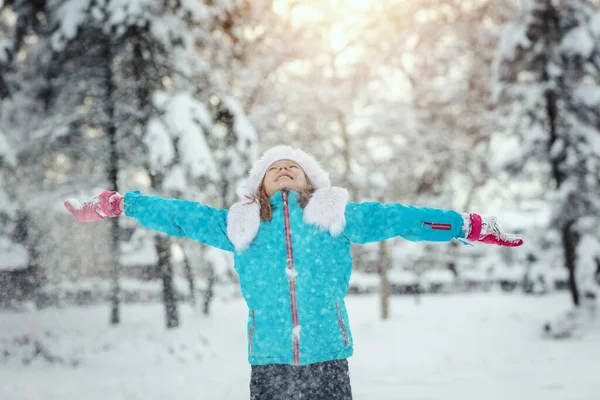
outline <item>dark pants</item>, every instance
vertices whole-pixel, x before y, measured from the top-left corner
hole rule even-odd
[[[352,398],[347,360],[335,360],[312,364],[297,366],[278,364],[251,366],[250,394],[251,400],[351,400]]]

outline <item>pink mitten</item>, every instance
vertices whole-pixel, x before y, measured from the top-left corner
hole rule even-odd
[[[470,241],[479,241],[485,243],[508,247],[517,247],[523,244],[524,240],[522,235],[501,232],[497,225],[497,221],[495,217],[485,217],[483,218],[479,215],[472,212],[469,216],[471,224],[470,229],[470,233],[466,239]]]
[[[117,192],[106,190],[94,196],[89,200],[82,204],[75,200],[68,200],[64,202],[64,204],[68,211],[80,222],[90,222],[99,220],[109,216],[111,218],[119,216],[122,212],[120,209],[119,204],[123,196]]]

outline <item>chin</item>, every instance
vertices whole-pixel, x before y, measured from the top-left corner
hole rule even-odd
[[[278,190],[291,190],[298,191],[298,189],[292,185],[289,185],[286,184],[279,186]]]

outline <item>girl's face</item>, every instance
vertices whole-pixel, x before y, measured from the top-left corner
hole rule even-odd
[[[263,184],[268,197],[270,197],[278,191],[286,189],[298,192],[302,192],[308,187],[307,179],[305,174],[298,164],[290,160],[281,160],[274,163],[268,168],[263,181]]]

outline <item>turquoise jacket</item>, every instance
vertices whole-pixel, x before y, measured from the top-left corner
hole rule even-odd
[[[432,241],[439,242],[464,237],[462,215],[454,211],[405,206],[397,203],[384,204],[376,202],[348,203],[345,211],[346,223],[343,233],[335,237],[318,227],[306,224],[303,219],[303,210],[297,201],[298,193],[292,191],[275,193],[270,199],[273,210],[272,221],[261,223],[259,231],[249,248],[244,251],[236,251],[227,236],[227,210],[220,210],[194,202],[141,195],[137,192],[128,192],[125,197],[125,214],[135,218],[143,226],[174,236],[185,237],[234,253],[234,265],[239,277],[242,294],[248,306],[248,319],[247,328],[249,361],[252,365],[271,364],[286,364],[301,365],[350,357],[353,352],[353,342],[344,298],[348,289],[352,268],[351,245],[380,241],[399,236],[411,241]]]

